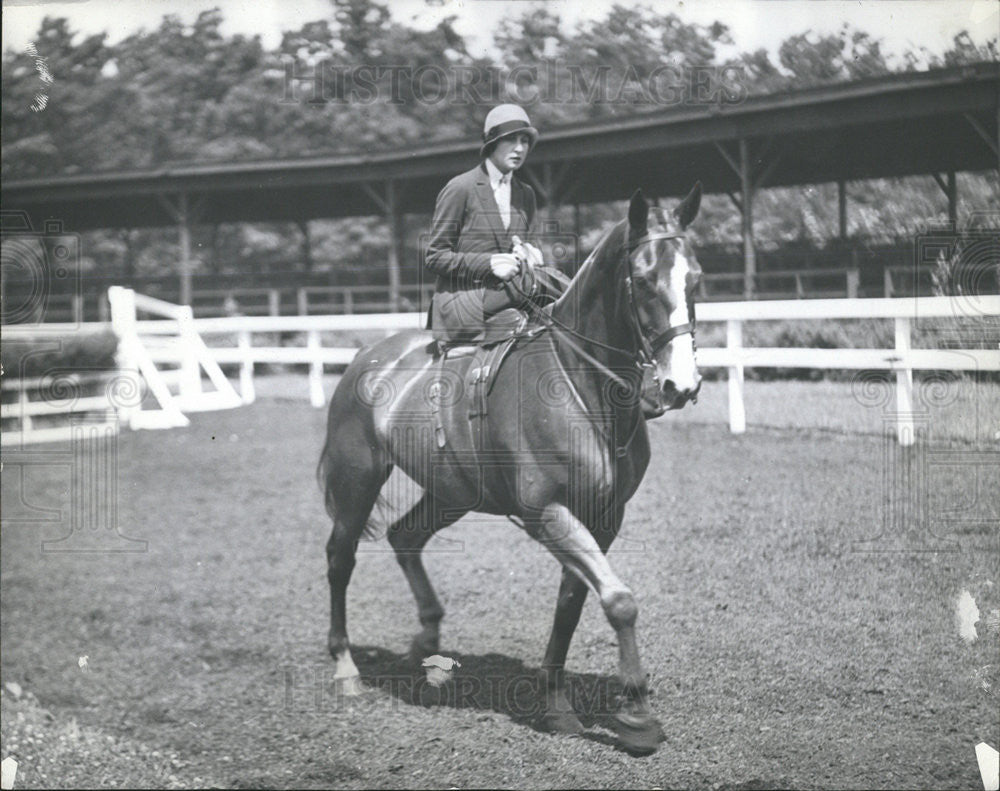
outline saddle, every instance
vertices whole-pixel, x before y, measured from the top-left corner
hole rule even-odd
[[[484,325],[471,335],[433,341],[430,350],[436,362],[437,370],[434,382],[429,391],[437,445],[442,449],[447,443],[441,412],[443,396],[443,375],[446,360],[473,355],[463,382],[469,403],[468,414],[476,450],[483,450],[485,420],[488,413],[488,396],[504,361],[519,338],[530,337],[543,328],[541,324],[530,325],[528,314],[520,308],[510,306],[486,318]],[[554,267],[542,266],[535,269],[535,282],[531,290],[537,308],[546,309],[564,292],[570,281]]]
[[[431,351],[434,357],[437,371],[434,382],[429,390],[436,441],[439,448],[445,447],[447,440],[441,413],[443,397],[442,388],[443,373],[446,360],[472,356],[463,380],[469,406],[467,416],[471,425],[475,449],[484,450],[484,425],[488,412],[488,397],[502,364],[518,340],[533,334],[542,327],[538,325],[530,329],[527,314],[516,308],[508,308],[489,318],[481,332],[471,341],[433,341]]]

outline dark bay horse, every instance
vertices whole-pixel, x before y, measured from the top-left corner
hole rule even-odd
[[[639,191],[632,197],[627,217],[607,232],[558,301],[538,317],[547,327],[519,340],[499,371],[488,398],[488,418],[480,433],[471,428],[466,371],[471,357],[457,357],[440,366],[428,331],[405,331],[359,351],[340,381],[329,407],[327,436],[319,467],[328,511],[335,523],[326,549],[332,609],[329,649],[336,662],[336,677],[344,688],[359,688],[359,675],[349,649],[345,600],[359,538],[372,524],[371,514],[392,469],[398,467],[424,490],[416,505],[386,527],[388,538],[416,599],[421,627],[412,646],[415,659],[437,652],[443,611],[424,569],[420,552],[432,535],[472,511],[508,516],[555,555],[564,566],[553,626],[542,668],[545,696],[541,727],[558,732],[578,732],[583,728],[566,696],[563,667],[588,589],[595,592],[618,639],[623,696],[612,718],[625,749],[644,754],[655,750],[662,732],[650,710],[634,632],[638,609],[631,590],[613,573],[605,554],[621,527],[625,505],[637,490],[650,460],[650,447],[640,402],[641,360],[656,368],[663,408],[677,409],[696,396],[700,383],[694,348],[694,290],[700,270],[683,232],[698,212],[702,190],[698,184],[671,213],[649,205]]]

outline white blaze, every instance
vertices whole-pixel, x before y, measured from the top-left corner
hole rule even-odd
[[[670,342],[666,375],[674,384],[679,391],[693,391],[698,384],[693,335],[688,333],[676,337]],[[672,328],[689,322],[686,293],[687,276],[690,270],[689,264],[682,252],[678,251],[675,255],[674,263],[670,276],[670,285],[671,299],[677,307],[671,313],[669,321]]]

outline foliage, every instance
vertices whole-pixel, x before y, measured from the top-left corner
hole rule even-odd
[[[80,37],[64,19],[46,17],[35,37],[34,52],[5,51],[2,62],[2,176],[14,179],[62,175],[85,171],[144,169],[193,160],[227,161],[299,157],[348,151],[392,150],[437,139],[477,139],[485,106],[509,99],[524,102],[539,127],[660,109],[668,101],[691,101],[689,79],[702,67],[730,68],[733,89],[764,93],[877,76],[900,70],[958,65],[997,58],[996,41],[978,47],[967,33],[958,35],[947,53],[911,52],[901,59],[887,56],[881,41],[848,25],[827,36],[807,31],[786,38],[773,58],[765,49],[724,58],[733,44],[726,24],[698,25],[648,6],[613,6],[603,18],[583,21],[571,28],[548,6],[534,5],[504,18],[493,37],[497,59],[472,53],[448,16],[431,29],[416,29],[393,15],[388,4],[374,0],[331,0],[330,13],[285,31],[278,47],[266,50],[257,36],[225,35],[219,9],[204,11],[190,26],[167,14],[156,29],[139,31],[112,45],[104,34]],[[196,270],[308,267],[301,226],[273,223],[257,232],[228,225],[195,230]],[[867,182],[864,192],[850,190],[849,232],[892,237],[911,232],[912,218],[942,219],[945,204],[931,179],[910,179],[901,190],[899,181]],[[836,234],[836,202],[829,184],[762,192],[757,203],[759,238],[785,242],[796,239],[819,245]],[[85,246],[106,271],[153,273],[171,268],[170,231],[94,231]],[[373,222],[311,222],[309,239],[319,269],[385,252],[387,243],[383,223]],[[739,241],[739,215],[724,196],[707,196],[700,222],[691,231],[696,244]],[[974,206],[1000,200],[996,177],[961,174],[960,195]],[[607,206],[582,207],[581,224],[591,237],[617,217]],[[422,228],[412,222],[406,245],[417,249]]]
[[[5,339],[0,350],[4,373],[16,377],[36,377],[57,371],[111,370],[116,366],[115,357],[117,346],[117,338],[111,331],[82,333],[55,338],[50,337],[27,339]]]

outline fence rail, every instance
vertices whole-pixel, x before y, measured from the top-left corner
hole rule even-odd
[[[9,447],[35,443],[71,440],[77,428],[72,420],[87,419],[89,430],[114,434],[118,433],[118,421],[116,417],[116,400],[110,395],[119,372],[110,370],[105,372],[66,373],[18,379],[5,375],[0,386],[5,397],[0,407],[0,418],[6,424],[0,434],[0,446]],[[40,425],[39,418],[43,421],[54,417],[64,418],[58,425]],[[13,401],[7,400],[10,395],[15,396]]]
[[[728,369],[729,422],[732,433],[745,432],[744,371],[746,367],[789,367],[815,369],[874,369],[896,373],[896,425],[899,442],[905,446],[914,442],[913,370],[1000,371],[1000,349],[921,349],[912,347],[912,322],[927,318],[960,318],[987,321],[1000,332],[1000,296],[947,297],[793,300],[709,303],[699,305],[699,321],[726,323],[726,346],[698,349],[699,365]],[[183,364],[190,359],[193,338],[228,336],[235,346],[201,346],[201,350],[215,363],[240,365],[240,395],[244,404],[254,400],[254,365],[261,363],[308,364],[311,404],[322,407],[326,401],[322,377],[325,365],[346,365],[358,351],[357,347],[323,347],[322,332],[376,331],[388,334],[401,330],[423,328],[425,318],[423,312],[310,316],[190,318],[189,309],[135,295],[135,307],[161,312],[167,319],[136,321],[133,329],[151,363]],[[743,325],[750,320],[818,320],[822,319],[890,319],[895,325],[893,348],[835,349],[748,347],[743,344]],[[306,333],[306,346],[254,346],[254,336],[273,333]],[[84,325],[46,325],[47,333],[63,326],[69,331],[81,329],[108,329],[104,323]],[[175,342],[157,345],[156,337],[174,336]],[[177,341],[178,319],[186,330]],[[13,327],[4,332],[31,334]]]

